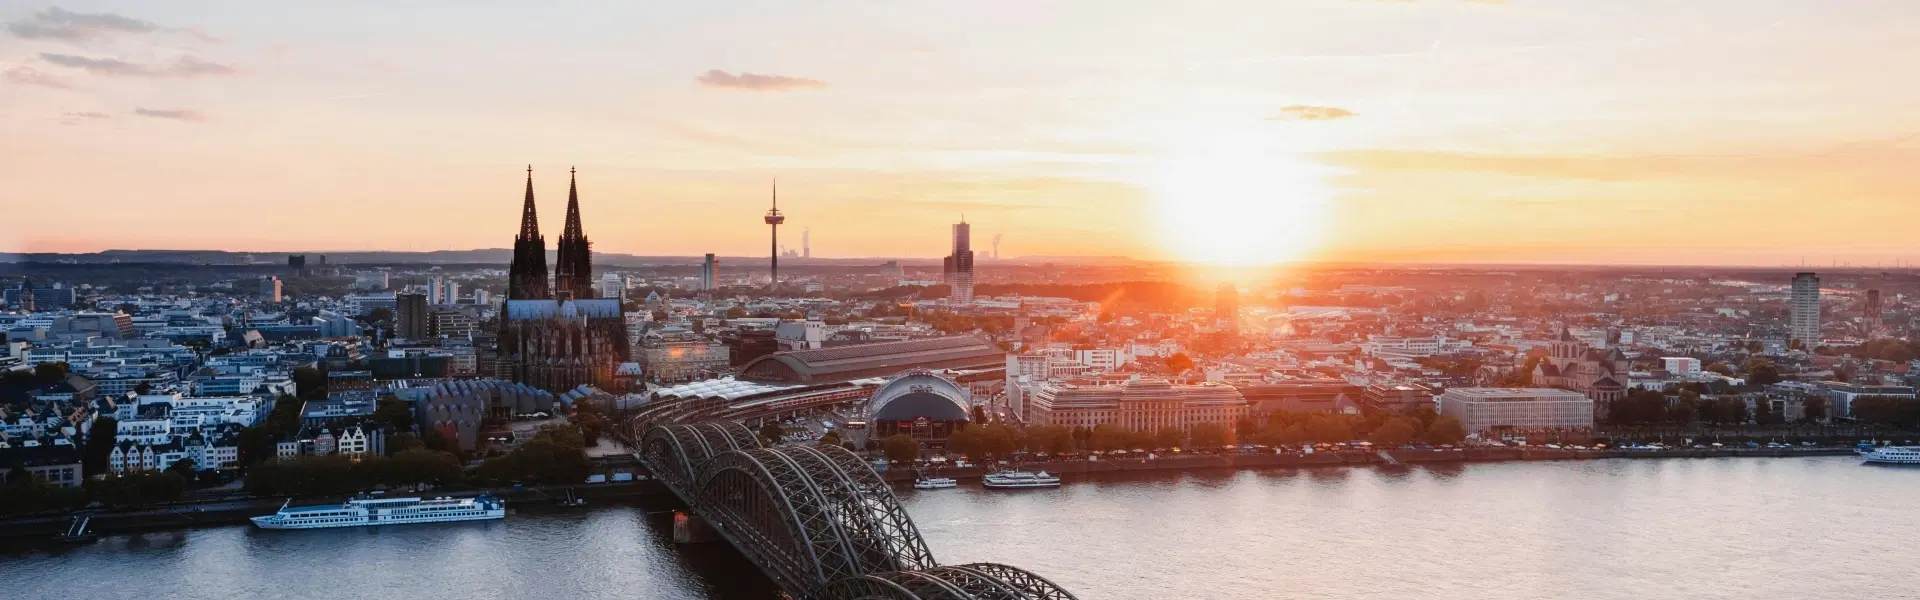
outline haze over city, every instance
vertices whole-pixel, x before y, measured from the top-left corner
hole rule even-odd
[[[974,3],[905,7],[856,2],[558,3],[482,6],[451,2],[376,3],[73,2],[0,6],[0,198],[12,221],[60,225],[0,232],[0,252],[91,252],[114,247],[286,251],[496,249],[513,229],[526,164],[543,199],[564,196],[566,168],[577,166],[597,251],[657,255],[764,254],[762,213],[776,177],[791,230],[811,229],[815,257],[937,257],[945,252],[944,228],[964,215],[979,235],[1004,234],[1006,255],[1112,255],[1154,260],[1264,264],[1315,261],[1785,265],[1888,264],[1920,258],[1901,238],[1920,211],[1920,81],[1899,74],[1920,50],[1920,3],[1739,1],[1660,2],[1290,0],[1180,4],[1149,2]],[[191,227],[159,226],[156,207]],[[557,224],[560,203],[545,201],[543,218]]]

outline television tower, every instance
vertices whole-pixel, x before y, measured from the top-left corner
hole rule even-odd
[[[771,234],[770,256],[771,262],[770,294],[778,288],[778,259],[780,250],[777,232],[778,226],[784,223],[786,217],[777,209],[777,180],[773,183],[772,192],[772,207],[764,217],[764,222],[770,226]]]

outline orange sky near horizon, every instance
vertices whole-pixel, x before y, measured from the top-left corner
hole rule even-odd
[[[1789,265],[1920,260],[1905,231],[1920,215],[1920,79],[1904,76],[1920,51],[1920,3],[1891,0],[1702,0],[1693,2],[1533,0],[1105,2],[923,4],[718,2],[679,5],[576,3],[476,7],[444,0],[391,5],[365,0],[316,6],[82,1],[0,7],[0,252],[88,252],[115,247],[253,251],[437,250],[507,247],[517,228],[525,165],[532,162],[545,232],[558,237],[569,166],[578,166],[586,228],[598,251],[652,255],[763,255],[769,183],[778,177],[789,248],[810,228],[815,257],[935,257],[946,253],[947,226],[965,214],[980,250],[1001,233],[1003,255],[1118,255],[1153,260],[1266,263],[1303,261]]]

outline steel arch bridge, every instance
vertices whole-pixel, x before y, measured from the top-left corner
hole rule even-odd
[[[745,555],[791,596],[819,600],[1073,600],[1072,595],[1046,579],[1016,567],[989,563],[941,566],[933,558],[913,522],[898,503],[891,488],[863,459],[835,445],[764,447],[757,436],[739,423],[656,424],[648,428],[638,447],[641,462],[717,534]]]

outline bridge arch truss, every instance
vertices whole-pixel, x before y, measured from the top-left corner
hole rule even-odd
[[[841,447],[808,445],[765,447],[757,436],[739,423],[659,424],[647,430],[638,448],[640,460],[702,520],[764,571],[787,592],[797,598],[897,600],[996,599],[1071,600],[1073,596],[1045,579],[1015,567],[989,563],[941,567],[889,486],[863,459]]]

